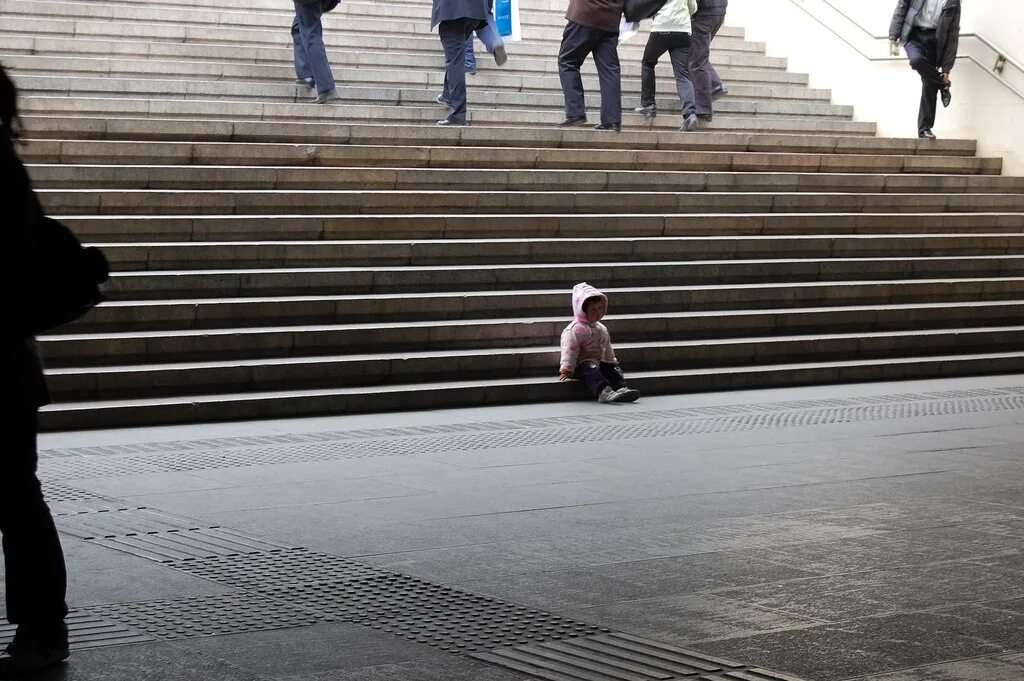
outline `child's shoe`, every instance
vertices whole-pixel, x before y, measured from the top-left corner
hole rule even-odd
[[[641,395],[639,391],[637,390],[624,387],[615,392],[612,397],[613,402],[629,403],[637,401]]]
[[[619,392],[606,385],[605,387],[598,396],[598,403],[610,403],[616,401],[616,396]]]

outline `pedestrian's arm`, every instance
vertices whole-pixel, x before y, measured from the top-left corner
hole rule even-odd
[[[898,0],[890,26],[888,35],[890,42],[898,42],[902,34],[903,27],[908,9],[909,4],[909,0]]]
[[[958,7],[950,27],[942,63],[939,67],[944,74],[949,74],[954,66],[957,55],[960,31],[960,9]]]

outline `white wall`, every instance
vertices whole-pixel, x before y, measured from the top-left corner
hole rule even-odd
[[[810,74],[811,86],[832,89],[834,103],[854,105],[856,120],[877,122],[880,137],[917,137],[916,121],[920,91],[920,77],[908,67],[907,60],[875,62],[866,59],[858,50],[877,56],[888,54],[882,43],[871,38],[815,0],[730,0],[727,24],[745,27],[748,39],[765,42],[770,56],[787,57],[792,71]],[[960,59],[953,73],[953,103],[947,110],[940,106],[934,130],[939,137],[977,139],[979,155],[1003,157],[1003,174],[1024,176],[1024,99],[1019,98],[972,62]],[[964,0],[961,31],[979,33],[1004,49],[1024,52],[1019,33],[1024,24],[1024,2],[1001,0]],[[896,0],[832,0],[834,4],[874,35],[886,35]],[[858,48],[849,45],[797,6],[801,4]],[[978,50],[978,43],[963,41],[961,52]],[[1024,54],[1016,54],[1017,61],[1024,61]]]

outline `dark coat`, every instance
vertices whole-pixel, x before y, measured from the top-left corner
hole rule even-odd
[[[624,0],[570,0],[566,15],[566,19],[588,28],[615,33],[619,32],[620,21],[624,10]]]
[[[463,19],[472,19],[479,20],[481,28],[486,25],[489,12],[493,7],[493,0],[433,0],[432,9],[431,29],[444,21],[453,21]]]
[[[939,66],[943,72],[950,73],[954,65],[957,54],[960,30],[961,0],[944,0],[936,32]],[[906,43],[913,28],[915,20],[924,6],[925,0],[898,0],[889,30],[889,39]]]
[[[40,359],[35,347],[34,339],[20,330],[29,327],[23,299],[16,293],[29,279],[28,267],[34,227],[42,215],[41,207],[31,187],[27,173],[8,140],[0,138],[0,188],[4,210],[4,240],[8,250],[8,265],[3,268],[3,289],[7,294],[10,305],[10,314],[3,332],[3,358],[2,395],[6,404],[15,404],[17,408],[33,410],[50,402]]]
[[[698,9],[695,16],[726,16],[727,10],[728,0],[698,0]]]

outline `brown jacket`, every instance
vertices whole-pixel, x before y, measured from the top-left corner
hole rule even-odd
[[[570,0],[566,16],[568,20],[589,28],[605,31],[618,34],[620,21],[623,10],[624,0]]]

